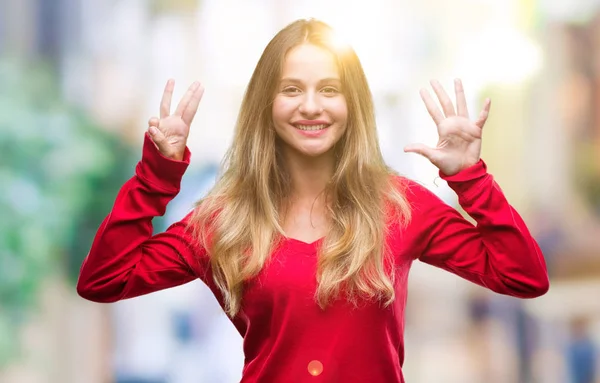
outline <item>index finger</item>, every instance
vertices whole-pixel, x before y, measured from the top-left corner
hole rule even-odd
[[[171,102],[173,93],[174,85],[174,79],[169,79],[165,87],[161,101],[160,106],[160,118],[162,119],[168,117],[170,114]]]

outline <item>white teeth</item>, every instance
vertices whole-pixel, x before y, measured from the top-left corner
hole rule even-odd
[[[300,125],[296,124],[295,127],[301,130],[310,131],[314,131],[323,129],[327,127],[329,125],[324,124],[318,125]]]

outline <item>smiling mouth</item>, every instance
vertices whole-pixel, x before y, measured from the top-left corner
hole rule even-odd
[[[315,131],[322,130],[330,126],[331,125],[326,124],[312,125],[307,125],[295,124],[294,127],[300,130],[307,131]]]

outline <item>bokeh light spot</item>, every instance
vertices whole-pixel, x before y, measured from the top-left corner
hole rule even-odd
[[[312,360],[308,365],[308,372],[313,376],[317,376],[321,374],[323,370],[323,365],[320,361],[316,360]]]

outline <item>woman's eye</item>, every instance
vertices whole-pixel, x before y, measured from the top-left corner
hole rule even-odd
[[[282,90],[283,93],[292,94],[300,92],[300,90],[298,88],[294,87],[287,87]]]
[[[325,87],[327,88],[323,88],[322,91],[323,93],[332,94],[339,93],[339,92],[336,88],[332,87]]]

